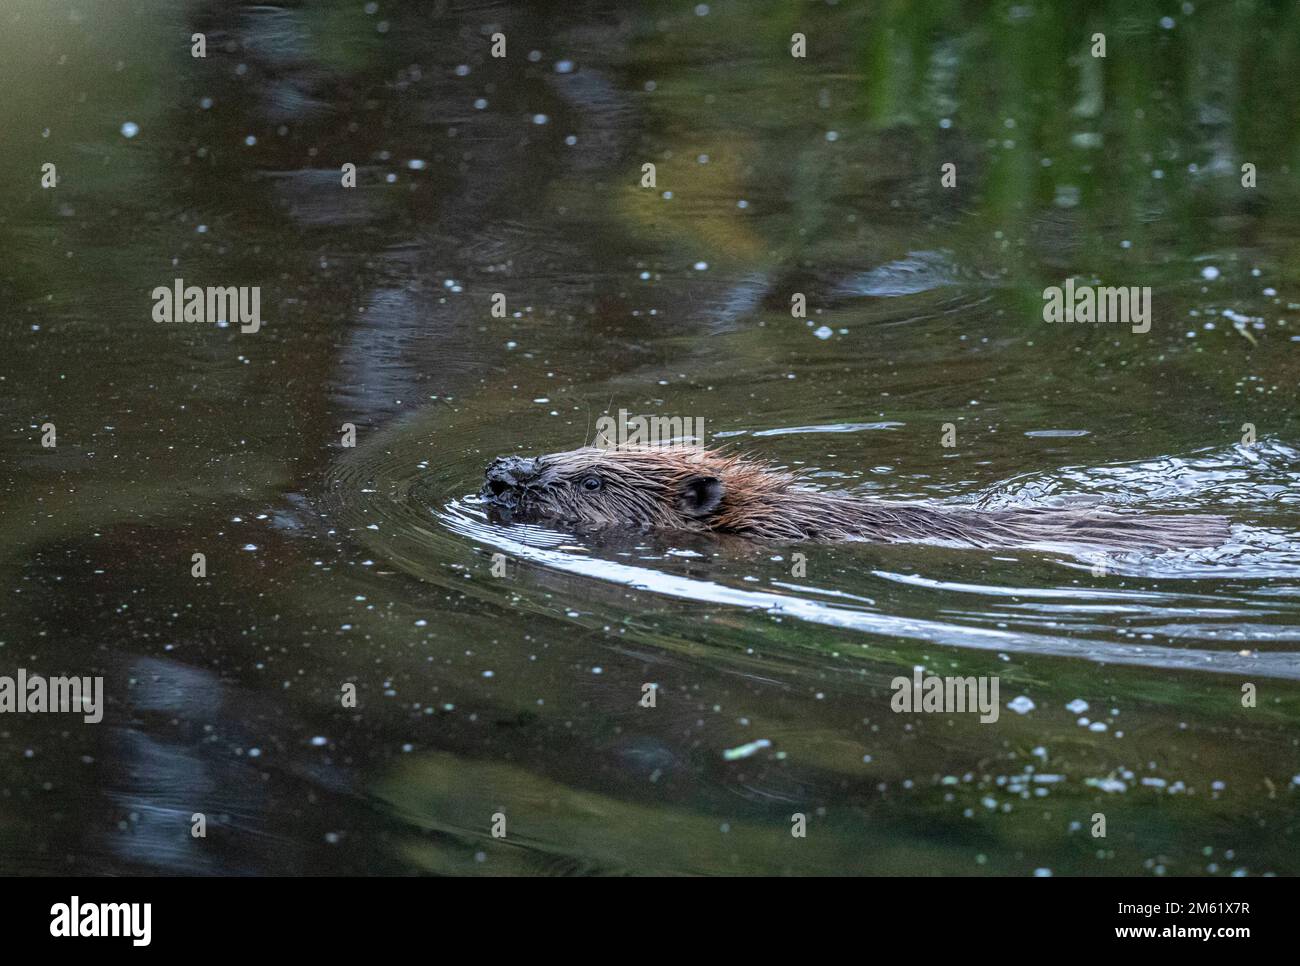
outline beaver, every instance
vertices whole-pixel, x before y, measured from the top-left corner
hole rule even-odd
[[[1073,544],[1097,548],[1167,550],[1212,547],[1224,543],[1230,531],[1225,517],[1205,515],[1153,515],[1096,509],[1019,508],[987,511],[879,501],[841,492],[814,490],[802,485],[797,477],[762,460],[702,448],[662,447],[586,448],[529,458],[505,455],[488,466],[480,496],[495,519],[507,522],[551,522],[589,529],[627,528],[735,535],[773,542],[859,540],[894,543],[941,543],[986,548]]]

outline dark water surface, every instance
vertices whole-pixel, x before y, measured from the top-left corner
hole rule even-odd
[[[1298,874],[1300,863],[1300,439],[1295,412],[1300,360],[1300,16],[1294,3],[955,4],[308,2],[281,7],[221,2],[13,0],[0,9],[0,308],[0,673],[102,675],[107,710],[97,725],[70,714],[0,714],[0,873],[529,873]],[[473,495],[492,456],[569,449],[590,439],[595,417],[619,410],[705,419],[710,438],[860,495],[1005,507],[1086,504],[1228,514],[1233,540],[1216,550],[1106,556],[863,545],[761,547],[637,535],[601,539],[488,522]],[[1077,282],[1152,287],[1152,328],[1043,322],[1043,288]],[[1000,718],[892,712],[890,680],[914,672],[998,677]],[[153,321],[153,288],[185,284],[260,286],[262,326]],[[808,35],[808,57],[790,57],[791,33]],[[1088,55],[1093,33],[1107,34],[1106,59]],[[507,35],[507,58],[489,56],[493,32]],[[193,32],[206,32],[208,57],[190,56]],[[807,296],[808,318],[791,317],[791,294]]]

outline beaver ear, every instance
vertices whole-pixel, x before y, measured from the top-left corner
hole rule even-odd
[[[724,493],[724,487],[721,481],[715,477],[696,476],[688,479],[681,485],[678,496],[678,505],[683,513],[692,517],[704,517],[714,512],[721,504]]]

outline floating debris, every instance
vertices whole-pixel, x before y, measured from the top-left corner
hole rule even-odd
[[[731,749],[724,750],[723,754],[724,760],[731,761],[743,759],[751,756],[763,749],[771,747],[771,741],[767,739],[760,739]]]

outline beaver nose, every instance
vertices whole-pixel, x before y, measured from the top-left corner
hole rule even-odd
[[[538,469],[536,460],[513,457],[502,457],[495,460],[488,468],[485,474],[485,494],[492,497],[501,497],[513,490],[524,486],[535,478]]]

